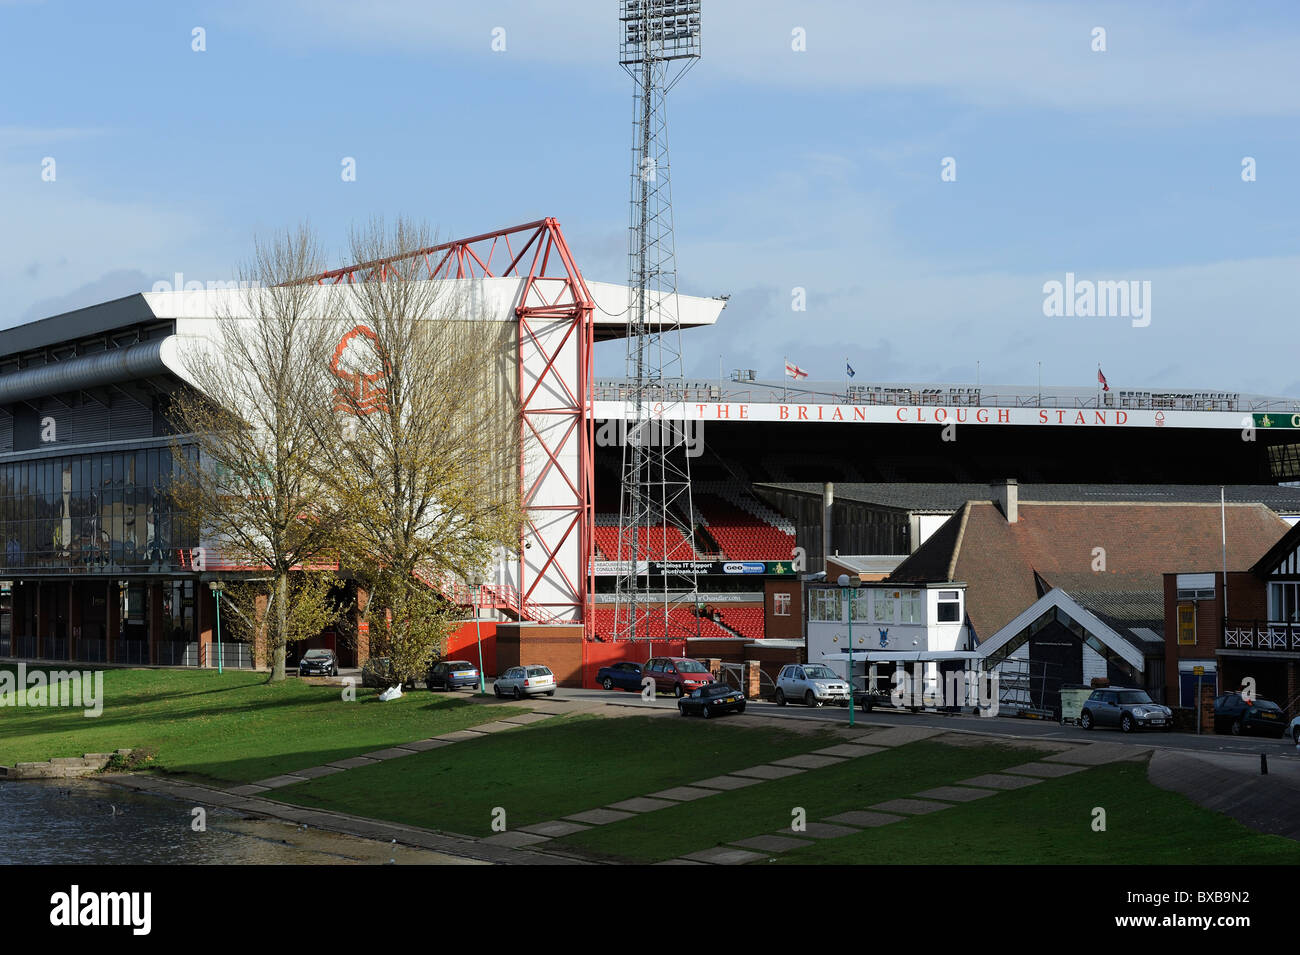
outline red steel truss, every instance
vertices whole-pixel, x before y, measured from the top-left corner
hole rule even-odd
[[[518,587],[496,588],[497,605],[515,612],[519,618],[545,622],[581,622],[591,636],[585,608],[591,592],[591,566],[593,554],[594,462],[593,378],[594,302],[555,217],[323,273],[310,280],[323,285],[394,279],[522,278],[524,282],[515,311],[518,321],[517,389],[521,400],[519,480],[525,519],[519,540]],[[560,577],[577,596],[575,600],[538,602],[531,599],[538,585],[549,573]],[[578,375],[575,392],[556,363],[563,349],[576,338],[578,349]],[[566,487],[566,502],[545,504],[535,501],[544,480],[558,472]],[[574,534],[578,535],[580,562],[575,581],[558,558],[561,549]],[[524,450],[531,445],[543,453],[542,467],[530,481],[524,471]],[[576,431],[579,449],[577,473],[560,458],[560,450]],[[539,571],[530,581],[523,555],[527,543],[542,548]],[[570,322],[564,333],[541,335],[541,326],[559,321]],[[525,392],[525,367],[530,358],[541,369]],[[546,439],[546,431],[559,420],[559,438]]]

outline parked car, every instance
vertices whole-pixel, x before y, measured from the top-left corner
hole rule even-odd
[[[512,696],[517,699],[544,693],[549,696],[554,696],[556,686],[553,673],[548,667],[541,665],[527,665],[510,668],[494,682],[494,693],[497,697]]]
[[[300,678],[311,675],[338,676],[337,658],[333,650],[321,648],[314,648],[306,651],[299,661],[298,668]]]
[[[652,678],[655,682],[655,694],[669,692],[680,698],[706,684],[714,682],[714,677],[702,663],[693,659],[683,658],[658,657],[649,659],[642,670],[642,676]]]
[[[452,690],[463,687],[476,687],[480,684],[479,670],[473,663],[461,660],[438,662],[431,667],[426,676],[426,686],[430,691],[441,690]]]
[[[1154,702],[1144,690],[1120,687],[1108,687],[1094,690],[1084,703],[1080,715],[1080,726],[1087,731],[1097,726],[1117,726],[1125,733],[1142,728],[1158,728],[1169,732],[1173,727],[1173,714],[1170,708]]]
[[[1257,698],[1248,700],[1239,693],[1232,692],[1219,696],[1214,702],[1214,724],[1216,733],[1228,733],[1235,735],[1258,733],[1281,738],[1287,730],[1284,714],[1280,707],[1274,702]]]
[[[714,681],[698,688],[678,700],[678,708],[681,716],[696,714],[707,719],[725,712],[744,713],[745,701],[743,695],[737,690],[721,682]]]
[[[784,666],[778,676],[774,702],[783,707],[789,700],[800,701],[811,707],[818,707],[828,703],[847,705],[849,698],[849,684],[824,664],[798,664]]]
[[[1290,724],[1287,731],[1288,734],[1296,745],[1300,747],[1300,716],[1296,716]]]
[[[391,659],[386,657],[370,657],[362,668],[362,686],[386,689],[395,686],[398,682],[392,671]],[[407,679],[402,686],[404,690],[415,689],[415,679]]]
[[[634,662],[626,661],[600,668],[597,675],[597,682],[606,690],[612,690],[616,688],[627,690],[640,691],[642,687],[642,665]]]

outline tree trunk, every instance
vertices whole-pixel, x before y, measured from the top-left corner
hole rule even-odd
[[[277,624],[272,643],[273,647],[273,658],[270,682],[283,681],[286,677],[286,642],[285,637],[287,630],[287,572],[277,573],[275,599]]]

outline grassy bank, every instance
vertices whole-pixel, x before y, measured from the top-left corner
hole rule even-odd
[[[277,790],[276,799],[303,805],[360,814],[434,829],[478,836],[491,835],[492,812],[497,806],[505,810],[508,828],[517,828],[830,745],[841,740],[823,731],[808,733],[661,717],[631,716],[608,718],[575,715]]]
[[[464,698],[416,690],[398,701],[378,703],[376,691],[357,688],[355,702],[343,701],[341,687],[310,685],[293,677],[275,686],[265,684],[265,674],[236,671],[108,670],[104,672],[104,706],[102,716],[87,719],[80,709],[0,707],[0,765],[109,751],[124,747],[156,750],[151,768],[220,783],[248,782],[475,725],[523,710],[513,707],[478,705]]]

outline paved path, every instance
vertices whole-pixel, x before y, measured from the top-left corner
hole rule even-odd
[[[1180,793],[1202,807],[1223,813],[1256,830],[1300,840],[1300,763],[1269,758],[1269,775],[1261,774],[1260,757],[1161,751],[1154,754],[1148,769],[1148,780],[1161,788]]]

